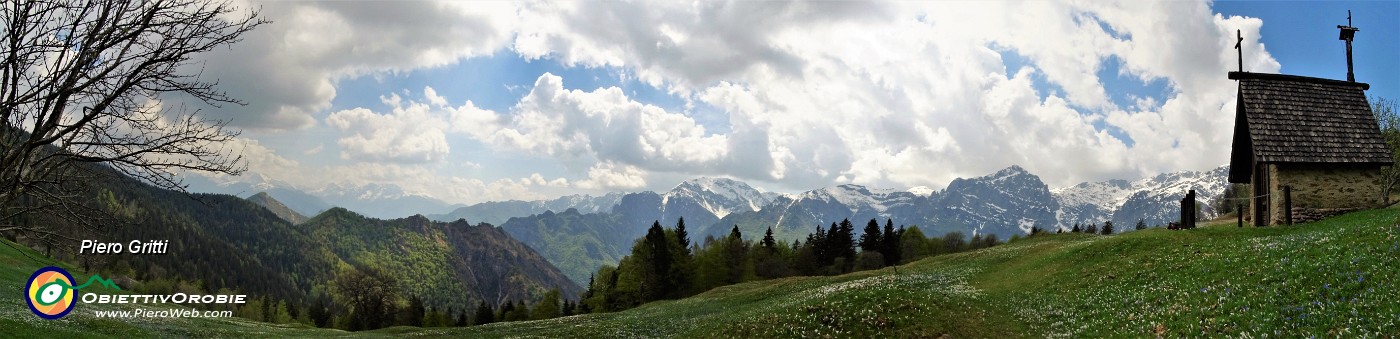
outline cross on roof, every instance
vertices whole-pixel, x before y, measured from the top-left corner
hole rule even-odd
[[[1242,64],[1242,36],[1241,31],[1237,29],[1237,43],[1234,47],[1237,51],[1239,67],[1239,71],[1243,73]]]

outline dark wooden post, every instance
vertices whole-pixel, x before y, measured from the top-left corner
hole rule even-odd
[[[1237,216],[1238,220],[1237,223],[1237,227],[1242,228],[1243,224],[1243,215],[1244,211],[1242,210],[1243,206],[1243,204],[1237,203]]]
[[[1351,11],[1348,9],[1348,26],[1343,26],[1339,25],[1336,27],[1340,29],[1339,36],[1339,40],[1344,40],[1346,47],[1347,64],[1348,68],[1347,77],[1347,81],[1351,82],[1355,82],[1355,79],[1353,71],[1352,52],[1352,44],[1355,33],[1360,30],[1352,25]]]
[[[1183,213],[1186,213],[1190,221],[1190,228],[1195,228],[1197,220],[1196,219],[1196,194],[1194,190],[1189,190],[1187,196],[1188,209]]]
[[[1284,186],[1284,201],[1285,223],[1287,225],[1292,225],[1292,215],[1291,192],[1291,186]]]
[[[1180,201],[1180,210],[1178,220],[1180,223],[1179,228],[1184,229],[1189,227],[1189,220],[1187,215],[1188,203],[1189,196],[1187,197],[1183,197]]]
[[[1195,203],[1195,194],[1194,190],[1189,190],[1187,195],[1181,200],[1181,210],[1179,215],[1179,219],[1181,223],[1181,228],[1195,228],[1195,212],[1196,208]]]

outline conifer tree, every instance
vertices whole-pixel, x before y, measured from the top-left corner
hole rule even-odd
[[[769,227],[765,233],[765,235],[761,243],[764,248],[770,253],[776,252],[776,241],[773,236],[773,232],[772,227]]]
[[[901,243],[903,231],[903,226],[897,232],[893,226],[892,219],[887,219],[881,239],[882,243],[881,252],[885,261],[885,266],[890,266],[899,264],[902,259],[902,248]]]
[[[683,250],[685,255],[691,255],[689,248],[690,246],[690,241],[688,237],[688,233],[685,226],[684,217],[679,217],[677,223],[675,231],[677,240]]]
[[[263,301],[260,305],[261,314],[261,318],[259,320],[267,322],[275,322],[276,300],[266,295],[259,298]]]
[[[798,270],[805,275],[815,275],[819,274],[818,270],[831,264],[831,260],[829,252],[828,238],[826,229],[818,225],[813,233],[808,234],[806,241],[798,248],[806,251],[799,251],[797,255],[805,255],[810,254],[812,260],[808,261],[798,260],[795,263],[802,268]],[[833,223],[831,228],[835,229],[835,223]]]
[[[671,247],[658,221],[653,223],[642,243],[646,248],[646,252],[640,253],[634,250],[635,259],[641,259],[644,263],[643,270],[643,296],[646,299],[642,302],[662,299],[675,290],[672,278],[671,266],[673,262],[671,256]]]
[[[1105,222],[1102,229],[1102,234],[1105,235],[1110,235],[1114,233],[1114,226],[1112,222],[1113,221],[1105,221]]]
[[[839,267],[842,272],[849,272],[854,265],[856,256],[856,250],[853,224],[848,219],[844,219],[839,227],[839,238],[837,250],[841,257],[845,258],[843,267]]]
[[[484,301],[480,301],[475,313],[472,325],[482,325],[491,323],[495,321],[495,311]]]
[[[582,309],[580,313],[588,313],[587,305],[587,301],[593,299],[595,292],[595,274],[590,274],[589,283],[588,281],[587,288],[580,298],[580,303]]]
[[[529,320],[531,313],[531,309],[523,300],[516,304],[514,309],[507,315],[506,321],[520,321]]]
[[[862,236],[860,237],[859,246],[862,252],[875,252],[879,251],[882,244],[881,233],[880,227],[876,219],[871,219],[864,228]]]
[[[1147,228],[1147,226],[1145,222],[1145,220],[1140,218],[1135,226],[1135,230],[1143,230]]]
[[[724,258],[728,260],[725,265],[729,268],[727,283],[730,284],[742,282],[746,272],[745,265],[748,261],[748,250],[749,244],[742,240],[742,235],[739,231],[736,225],[731,231],[731,235],[727,238],[721,241],[722,246],[721,250],[725,252]]]

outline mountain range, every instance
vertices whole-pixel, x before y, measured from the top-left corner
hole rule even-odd
[[[1115,180],[1079,184],[1074,186],[1057,189],[1052,192],[1062,207],[1059,226],[1067,227],[1074,223],[1102,222],[1111,219],[1116,225],[1125,226],[1133,225],[1140,219],[1150,225],[1162,225],[1177,219],[1180,200],[1188,190],[1195,190],[1199,201],[1212,202],[1222,193],[1229,184],[1226,179],[1229,171],[1228,165],[1208,171],[1184,171],[1161,174],[1135,181]],[[1218,214],[1210,204],[1198,204],[1204,216],[1211,218]]]
[[[936,236],[951,232],[991,235],[1004,239],[1038,228],[1044,230],[1069,229],[1075,224],[1113,222],[1119,231],[1130,229],[1139,219],[1149,225],[1162,225],[1176,220],[1179,199],[1194,188],[1204,217],[1216,216],[1208,203],[1226,188],[1227,165],[1208,171],[1185,171],[1166,173],[1134,181],[1111,180],[1051,189],[1037,176],[1016,165],[983,176],[953,179],[942,191],[919,186],[903,190],[870,188],[850,183],[792,194],[765,192],[736,179],[703,177],[685,181],[666,192],[612,192],[600,196],[571,195],[549,200],[527,201],[496,201],[456,206],[422,195],[409,193],[389,183],[358,186],[329,185],[307,190],[254,174],[242,179],[192,178],[191,187],[240,195],[265,191],[265,197],[249,197],[257,202],[265,198],[282,202],[285,207],[267,206],[279,216],[298,224],[295,214],[316,215],[336,205],[374,218],[388,219],[420,214],[439,222],[463,220],[499,225],[508,234],[543,255],[579,285],[601,264],[615,264],[653,221],[672,227],[683,217],[694,242],[702,243],[706,236],[722,237],[736,226],[748,237],[756,237],[772,227],[776,238],[788,242],[805,237],[817,227],[848,219],[859,223],[871,219],[891,219],[901,225],[918,225],[925,234]]]
[[[509,218],[543,213],[547,211],[564,211],[572,208],[584,213],[593,213],[609,211],[619,203],[624,193],[611,193],[596,197],[588,195],[570,195],[551,200],[525,201],[517,200],[485,202],[457,208],[445,214],[425,214],[428,218],[439,221],[451,221],[461,219],[465,219],[499,225],[505,223]]]
[[[859,223],[871,219],[891,219],[902,225],[918,225],[925,234],[938,236],[950,232],[996,236],[1003,239],[1038,228],[1045,230],[1068,229],[1074,224],[1114,222],[1120,231],[1129,229],[1140,219],[1148,225],[1163,225],[1176,219],[1179,200],[1188,190],[1195,189],[1205,217],[1216,216],[1208,203],[1225,190],[1227,166],[1204,172],[1188,171],[1168,173],[1135,181],[1115,180],[1085,183],[1052,191],[1039,177],[1016,165],[984,176],[954,179],[943,191],[918,187],[907,190],[873,189],[851,183],[793,194],[766,193],[738,180],[719,178],[701,178],[685,181],[665,193],[645,192],[623,194],[609,210],[602,207],[613,199],[572,198],[590,203],[583,208],[564,208],[562,213],[542,206],[568,206],[559,201],[510,203],[550,211],[509,218],[501,227],[511,235],[540,252],[576,282],[584,282],[599,265],[616,263],[654,220],[673,228],[683,217],[693,242],[702,242],[706,236],[722,237],[736,225],[747,238],[756,238],[772,226],[776,238],[788,242],[805,237],[817,227],[848,219]],[[468,211],[473,208],[485,209],[487,203],[460,209],[452,216],[473,219]]]
[[[265,296],[304,305],[320,293],[334,293],[337,278],[356,270],[389,280],[404,299],[415,296],[436,309],[464,309],[482,300],[495,305],[508,300],[536,300],[552,289],[559,289],[563,296],[573,298],[582,290],[537,252],[494,225],[434,222],[420,215],[395,219],[370,218],[343,208],[330,208],[308,218],[264,192],[245,199],[223,194],[189,194],[156,188],[101,165],[77,164],[80,168],[104,179],[63,183],[95,194],[78,202],[112,215],[100,232],[60,217],[41,213],[17,219],[18,224],[44,225],[45,229],[69,238],[102,240],[155,239],[169,241],[166,255],[77,255],[66,251],[77,244],[47,242],[20,234],[6,234],[12,239],[33,247],[50,247],[55,257],[81,263],[86,271],[117,275],[127,281],[148,286],[194,286],[208,292],[230,289],[256,297]]]
[[[394,184],[341,185],[333,183],[318,187],[304,187],[273,179],[257,173],[250,172],[234,178],[229,176],[211,177],[200,175],[188,175],[183,177],[189,191],[232,195],[246,198],[258,193],[266,193],[299,214],[312,216],[334,207],[342,207],[374,218],[387,219],[402,218],[418,214],[439,213],[461,207],[421,194],[409,192]]]

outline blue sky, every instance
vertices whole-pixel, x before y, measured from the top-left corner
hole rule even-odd
[[[1352,12],[1352,25],[1359,28],[1353,42],[1354,72],[1358,81],[1370,84],[1369,95],[1400,99],[1400,20],[1400,1],[1289,1],[1285,2],[1233,1],[1221,1],[1214,4],[1213,10],[1224,15],[1249,16],[1264,20],[1261,35],[1268,50],[1282,65],[1281,73],[1343,80],[1346,79],[1345,45],[1338,37],[1337,25],[1346,25],[1347,10]]]
[[[669,189],[680,181],[701,176],[731,177],[773,191],[796,192],[847,183],[901,189],[918,186],[941,188],[954,178],[980,176],[1014,164],[1026,167],[1054,188],[1089,181],[1138,178],[1168,171],[1213,169],[1228,159],[1234,88],[1224,73],[1235,69],[1234,31],[1244,30],[1247,70],[1345,79],[1344,50],[1336,29],[1351,8],[1359,31],[1355,45],[1357,80],[1372,84],[1370,94],[1400,99],[1400,6],[1395,2],[1099,2],[1015,1],[1007,2],[700,2],[693,4],[590,2],[534,3],[492,2],[260,2],[272,21],[229,50],[212,52],[206,61],[223,88],[251,105],[207,110],[241,128],[251,172],[309,192],[331,184],[348,187],[385,183],[452,203],[549,198],[567,194]]]

